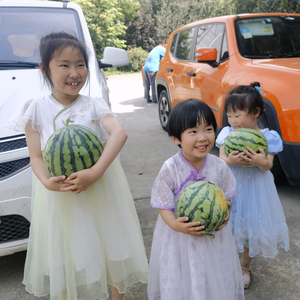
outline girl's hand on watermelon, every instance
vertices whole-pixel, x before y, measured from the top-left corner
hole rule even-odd
[[[187,224],[188,218],[186,217],[181,217],[176,219],[174,224],[174,228],[173,230],[183,233],[188,234],[194,236],[200,236],[200,235],[205,233],[205,227],[203,226],[201,226],[200,222],[188,222]]]
[[[62,176],[52,177],[51,177],[47,180],[43,182],[44,186],[49,190],[54,191],[61,191],[62,188],[66,188],[70,186],[70,184],[65,181],[66,178],[63,174]]]
[[[200,222],[188,222],[188,218],[186,217],[182,217],[176,218],[175,214],[173,211],[165,209],[159,209],[159,212],[161,216],[164,221],[169,227],[175,231],[187,234],[194,236],[200,236],[200,235],[205,233],[204,228],[205,230],[205,227],[200,225]]]
[[[227,200],[228,208],[227,214],[224,220],[222,225],[216,230],[215,231],[217,232],[224,228],[228,223],[230,218],[231,210],[231,200]]]
[[[259,147],[259,153],[257,153],[249,147],[247,147],[247,150],[244,150],[244,160],[248,162],[248,164],[258,166],[261,170],[266,171],[271,169],[273,165],[273,162],[274,154],[271,154],[271,153],[267,155],[261,147]]]
[[[96,175],[94,171],[91,167],[91,169],[87,169],[73,173],[64,181],[69,184],[69,186],[61,189],[61,191],[70,191],[75,194],[79,194],[80,192],[84,191],[99,179],[99,177],[97,173]]]
[[[231,152],[225,161],[229,166],[240,166],[244,164],[245,162],[243,158],[244,153],[239,153],[239,151],[234,151],[232,152]]]

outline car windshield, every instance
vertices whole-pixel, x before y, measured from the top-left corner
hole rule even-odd
[[[41,37],[49,33],[56,31],[64,31],[75,35],[81,40],[83,40],[83,36],[78,16],[76,11],[71,9],[55,8],[35,8],[29,7],[19,8],[1,7],[0,12],[0,70],[6,69],[25,68],[37,68],[40,60],[39,49],[39,45]]]
[[[264,17],[240,18],[235,21],[235,26],[238,48],[241,55],[246,58],[258,59],[273,58],[279,58],[300,57],[300,17],[290,16],[268,16]]]

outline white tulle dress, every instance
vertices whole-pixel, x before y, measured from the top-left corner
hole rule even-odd
[[[159,216],[156,225],[153,237],[149,269],[150,275],[148,286],[148,296],[150,300],[240,300],[244,299],[244,290],[243,279],[237,251],[229,225],[220,231],[214,233],[215,239],[209,236],[197,237],[174,231]],[[180,151],[165,162],[159,173],[152,190],[151,205],[156,208],[171,210],[176,213],[176,204],[181,191],[188,185],[199,180],[206,180],[216,184],[223,190],[228,200],[235,196],[236,181],[225,162],[212,155],[207,154],[203,167],[198,171],[186,161]]]
[[[42,296],[50,294],[50,300],[81,300],[108,299],[108,284],[112,285],[118,289],[120,293],[124,293],[127,287],[138,281],[148,282],[148,264],[138,218],[125,174],[118,159],[115,159],[100,180],[83,192],[76,195],[70,192],[54,192],[47,190],[35,176],[33,177],[32,210],[32,216],[29,241],[23,282],[26,286],[27,291],[37,296]],[[87,126],[93,130],[105,141],[108,136],[101,124],[102,120],[107,116],[113,114],[103,99],[81,96],[68,107],[63,106],[51,96],[28,102],[24,107],[19,109],[10,119],[7,126],[16,130],[24,131],[25,126],[30,119],[33,125],[33,130],[38,130],[41,136],[42,151],[47,140],[54,131],[64,126],[63,121],[70,117],[77,124],[81,124]]]
[[[288,229],[283,209],[277,192],[272,173],[269,171],[263,171],[256,167],[247,167],[235,166],[230,168],[237,180],[237,186],[236,197],[232,203],[232,208],[230,221],[230,225],[233,230],[234,238],[239,252],[244,252],[244,245],[249,246],[249,256],[253,257],[260,253],[267,258],[274,258],[278,253],[278,245],[288,252],[289,246],[289,242]],[[277,132],[266,128],[260,131],[266,137],[268,144],[268,152],[276,154],[282,150],[282,141]],[[229,133],[233,131],[232,127],[224,127],[218,136],[216,142],[218,147],[224,143],[224,140]]]

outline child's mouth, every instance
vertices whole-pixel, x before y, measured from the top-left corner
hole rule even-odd
[[[196,147],[197,150],[201,152],[205,152],[208,146],[209,145],[203,145],[205,146],[200,146]]]
[[[80,82],[76,82],[75,84],[75,82],[69,83],[67,81],[67,85],[73,86],[77,86],[81,83]]]

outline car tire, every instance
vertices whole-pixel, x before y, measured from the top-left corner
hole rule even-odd
[[[271,171],[274,177],[275,183],[278,184],[286,182],[286,177],[280,162],[278,155],[274,155],[273,165],[270,171]],[[262,115],[258,120],[258,125],[260,129],[268,128],[271,130],[269,126],[268,120],[266,115]]]
[[[167,130],[167,124],[170,112],[171,112],[171,108],[169,99],[168,98],[167,92],[168,91],[164,90],[160,93],[158,103],[158,110],[159,118],[161,125],[164,130]]]

